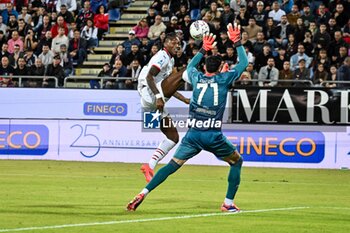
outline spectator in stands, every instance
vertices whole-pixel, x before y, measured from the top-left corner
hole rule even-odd
[[[42,52],[38,57],[42,62],[42,64],[46,67],[50,64],[52,64],[54,55],[55,55],[53,51],[50,50],[49,45],[50,44],[44,44],[42,48]]]
[[[335,39],[335,35],[334,35],[336,31],[341,31],[341,28],[336,24],[336,20],[334,18],[330,18],[328,22],[327,32],[328,32],[331,37],[332,41],[333,40]]]
[[[85,39],[87,42],[87,48],[88,52],[93,53],[94,48],[98,46],[98,37],[97,39],[98,30],[94,25],[92,19],[87,19],[86,24],[83,29],[81,33],[81,37]]]
[[[153,41],[157,40],[162,32],[165,32],[166,28],[167,28],[165,24],[162,21],[162,17],[159,15],[158,14],[155,18],[155,22],[150,28],[148,34],[148,38],[152,41]]]
[[[24,42],[24,48],[25,50],[30,49],[33,51],[37,48],[38,42],[38,40],[33,30],[32,29],[28,29],[27,34],[25,37]]]
[[[9,22],[7,24],[8,28],[7,26],[7,30],[9,38],[9,40],[12,36],[12,32],[14,31],[17,31],[18,29],[18,23],[16,18],[15,15],[10,15],[9,18]]]
[[[1,59],[0,74],[2,76],[12,76],[14,73],[14,68],[10,65],[10,61],[8,57],[7,56],[3,56]],[[10,83],[12,82],[10,80],[6,80]]]
[[[224,54],[222,58],[224,62],[225,63],[227,63],[228,64],[230,69],[234,67],[232,66],[237,63],[237,55],[232,45],[226,47],[226,51],[225,56]]]
[[[297,25],[297,19],[301,17],[301,15],[299,11],[298,5],[294,4],[293,4],[291,12],[286,15],[287,18],[290,25],[294,27]]]
[[[235,85],[233,86],[251,86],[253,84],[252,81],[248,81],[252,79],[251,76],[251,74],[247,71],[243,71],[239,79],[231,84]]]
[[[13,31],[12,33],[12,37],[8,42],[9,47],[8,50],[11,53],[15,52],[14,51],[14,46],[17,45],[18,45],[21,52],[22,52],[24,47],[23,42],[20,38],[18,32],[19,31]]]
[[[257,35],[257,39],[255,43],[253,45],[253,51],[252,49],[253,55],[254,53],[257,57],[257,55],[263,52],[263,48],[265,44],[266,46],[267,41],[265,39],[263,32],[258,32]]]
[[[327,57],[327,51],[325,49],[321,49],[317,54],[315,54],[316,56],[315,57],[313,68],[313,70],[317,70],[316,69],[319,64],[323,64],[324,67],[327,71],[330,67],[331,63],[330,61],[331,59]]]
[[[275,66],[274,58],[273,57],[269,57],[267,61],[267,65],[260,68],[259,75],[258,77],[259,81],[259,86],[262,87],[264,86],[273,87],[277,85],[279,76],[279,70],[273,66]]]
[[[172,14],[169,10],[169,5],[165,3],[162,7],[162,11],[157,14],[162,17],[162,21],[167,27],[170,23],[170,19],[171,21]]]
[[[3,23],[6,24],[8,23],[10,15],[16,16],[15,17],[17,21],[18,18],[18,12],[13,8],[13,4],[11,3],[7,3],[6,6],[6,10],[2,11]]]
[[[97,36],[99,41],[101,41],[103,37],[103,33],[104,34],[108,32],[108,28],[109,16],[107,11],[106,13],[106,9],[104,5],[100,5],[94,17],[94,24],[95,26],[98,30],[98,34]]]
[[[293,28],[289,23],[287,18],[288,17],[284,15],[281,17],[281,21],[277,26],[274,33],[274,39],[269,40],[269,44],[273,47],[272,48],[280,47],[280,46],[284,47],[287,45],[288,41],[288,39],[287,39],[289,34],[293,33]]]
[[[293,71],[293,80],[307,80],[311,81],[310,71],[307,67],[306,64],[306,60],[302,57],[299,58],[299,59],[297,68]],[[310,83],[304,82],[295,82],[294,85],[295,86],[297,87],[310,86]]]
[[[4,43],[1,48],[0,56],[0,60],[2,57],[6,57],[8,58],[12,55],[8,52],[8,44],[6,43]]]
[[[98,77],[111,77],[111,72],[110,65],[109,63],[105,63],[103,66],[102,70],[99,72]],[[93,89],[100,89],[101,87],[100,83],[99,81],[95,79],[91,79],[90,82],[90,88]]]
[[[68,35],[68,31],[69,31],[67,24],[64,20],[65,19],[61,16],[58,16],[57,18],[57,22],[53,25],[51,29],[52,37],[53,38],[55,38],[59,33],[59,28],[64,28],[64,34],[67,35]]]
[[[327,80],[332,81],[338,81],[337,74],[337,67],[333,65],[330,68],[329,76],[328,76]],[[328,82],[330,83],[326,83],[326,87],[331,88],[337,87],[337,85],[338,84],[334,83]]]
[[[248,48],[250,52],[251,50],[252,52],[253,47],[253,43],[248,39],[249,37],[248,33],[245,31],[243,31],[241,35],[241,43],[243,46]]]
[[[36,31],[37,31],[39,27],[43,24],[43,18],[46,14],[47,15],[44,8],[43,7],[39,7],[41,8],[38,8],[38,10],[34,11],[31,16],[32,18],[31,23],[33,26],[33,30]]]
[[[279,5],[278,1],[274,1],[276,2],[273,2],[272,9],[268,14],[268,17],[272,17],[275,23],[277,24],[281,21],[281,17],[284,15],[286,15],[286,12],[284,10],[280,9],[280,5]]]
[[[291,56],[290,60],[291,68],[292,71],[296,70],[300,64],[301,57],[302,58],[303,58],[307,68],[309,67],[313,59],[305,54],[305,49],[303,44],[299,44],[298,47],[297,53],[292,56]]]
[[[332,15],[333,18],[335,18],[337,25],[338,26],[341,28],[345,26],[345,25],[348,21],[350,17],[349,16],[349,12],[345,12],[344,9],[344,7],[342,3],[338,3],[336,6],[336,8]]]
[[[37,29],[36,32],[37,30],[38,39],[40,40],[45,38],[45,35],[47,31],[51,31],[52,24],[50,23],[50,19],[48,15],[44,15],[46,16],[43,16],[43,21]]]
[[[131,52],[126,56],[126,63],[124,64],[127,68],[131,68],[129,67],[133,60],[137,59],[142,66],[144,65],[144,58],[141,52],[140,51],[139,46],[137,44],[133,44],[131,48]]]
[[[182,70],[180,69],[186,68],[187,64],[187,58],[183,51],[184,51],[181,47],[177,52],[175,58],[174,56],[175,63],[174,67],[175,67],[177,71]]]
[[[221,53],[222,55],[226,53],[226,49],[227,47],[231,47],[233,46],[232,41],[228,39],[228,36],[226,31],[221,31],[220,34],[220,39],[219,39],[217,44],[219,51],[220,55]]]
[[[19,45],[17,44],[15,44],[13,52],[10,57],[10,61],[11,63],[10,65],[14,67],[12,68],[17,68],[17,62],[19,58],[24,56],[24,54],[21,50]]]
[[[127,69],[123,64],[121,60],[116,60],[112,70],[111,72],[111,76],[116,78],[115,82],[111,81],[110,80],[106,82],[105,87],[105,88],[110,89],[110,88],[123,89],[124,87],[124,79],[118,79],[121,78],[125,78],[127,73]]]
[[[265,26],[267,18],[267,14],[265,10],[264,9],[264,5],[263,1],[258,1],[256,5],[256,9],[252,12],[252,16],[255,18],[256,22],[257,25],[261,27]]]
[[[77,10],[77,4],[76,0],[57,0],[56,7],[56,11],[59,12],[62,8],[60,7],[64,4],[69,12],[73,12]]]
[[[248,12],[247,11],[246,7],[242,5],[240,8],[239,13],[236,18],[236,19],[242,27],[243,26],[247,26],[249,21],[250,16]]]
[[[183,37],[186,42],[188,42],[188,41],[190,37],[190,31],[191,19],[190,15],[186,15],[184,18],[184,22],[181,25],[181,29],[183,32],[183,36],[185,37]]]
[[[113,48],[112,53],[112,55],[109,63],[111,68],[112,67],[113,67],[115,63],[116,60],[121,60],[123,64],[126,64],[127,62],[127,57],[125,51],[125,50],[122,44],[120,44],[116,46],[118,47]]]
[[[305,37],[306,28],[305,27],[301,18],[298,18],[297,21],[297,25],[294,29],[294,34],[296,43],[302,43]]]
[[[6,37],[3,32],[3,31],[0,30],[0,46],[1,48],[3,44],[7,43],[7,41]]]
[[[301,17],[303,20],[305,27],[308,28],[311,22],[315,22],[316,18],[315,17],[310,10],[310,6],[308,5],[304,5],[303,9],[303,13]]]
[[[282,70],[283,69],[283,65],[285,61],[289,61],[290,59],[286,53],[286,51],[284,47],[279,47],[278,50],[278,54],[275,58],[275,66],[278,70]]]
[[[137,25],[131,29],[135,31],[135,35],[140,41],[143,38],[147,37],[149,30],[149,29],[146,18],[144,18],[140,20]]]
[[[212,20],[216,18],[221,18],[222,14],[221,15],[221,11],[218,10],[218,6],[217,2],[214,1],[210,3],[210,7],[209,11],[208,11],[211,16]]]
[[[56,12],[60,12],[58,14],[58,16],[62,16],[63,17],[65,22],[68,24],[69,24],[75,21],[74,18],[73,14],[72,12],[67,10],[67,6],[65,4],[61,4],[63,5],[60,5],[60,10]]]
[[[350,81],[350,57],[347,57],[344,61],[343,65],[339,67],[339,68],[337,72],[337,80],[340,81]],[[342,87],[349,87],[350,85],[350,83],[345,83],[347,84],[340,84],[337,86]]]
[[[305,55],[306,53],[309,57],[313,57],[313,54],[315,50],[314,49],[314,45],[312,41],[312,36],[311,32],[307,30],[304,35],[304,40],[302,42],[305,48]]]
[[[342,30],[343,30],[343,38],[346,43],[350,45],[350,19],[349,19],[347,24],[346,24]],[[1,27],[0,29],[1,31]]]
[[[159,50],[159,49],[158,45],[154,44],[154,46],[153,44],[149,53],[146,57],[145,62],[144,64],[148,64],[150,60]]]
[[[131,62],[130,67],[130,69],[128,69],[127,77],[131,77],[131,79],[126,79],[124,83],[126,89],[136,89],[137,85],[138,78],[140,74],[142,68],[138,60],[136,59],[135,59]]]
[[[25,23],[23,19],[19,19],[18,22],[18,26],[17,30],[21,40],[24,41],[24,39],[27,34],[27,32],[29,28],[27,24]]]
[[[40,40],[37,47],[36,52],[37,55],[41,53],[42,52],[42,48],[44,44],[50,45],[49,46],[50,50],[51,48],[52,42],[53,38],[52,40],[52,35],[51,31],[47,31],[45,35],[45,38]]]
[[[174,14],[178,14],[181,10],[182,5],[183,6],[187,9],[189,9],[190,5],[189,4],[189,0],[169,0],[169,3],[170,11],[174,13]]]
[[[327,24],[324,23],[320,24],[319,29],[314,36],[313,41],[315,43],[317,50],[323,49],[327,49],[331,41],[331,38],[329,34],[326,29],[327,29],[326,25]]]
[[[65,44],[61,44],[60,47],[60,53],[59,51],[60,59],[60,64],[63,68],[65,77],[67,77],[71,74],[73,73],[73,66],[72,59],[70,55],[67,50],[67,45]]]
[[[315,72],[314,72],[312,80],[314,85],[317,86],[323,86],[325,85],[321,83],[325,81],[326,81],[328,77],[328,73],[325,69],[324,65],[321,63],[319,63]]]
[[[276,26],[272,18],[267,18],[266,23],[263,28],[263,32],[266,40],[271,44],[273,44],[270,46],[274,46]]]
[[[316,17],[316,20],[317,24],[327,24],[331,16],[328,10],[326,10],[326,6],[323,4],[321,4],[318,9]]]
[[[17,62],[17,66],[14,71],[14,75],[17,76],[27,76],[31,73],[29,73],[29,69],[26,65],[26,62],[24,58],[23,57],[19,57]]]
[[[125,53],[128,54],[131,52],[131,46],[134,44],[138,46],[141,44],[139,40],[137,39],[135,35],[135,31],[134,30],[130,30],[128,35],[128,39],[123,42],[122,44],[124,48]]]
[[[291,70],[290,69],[290,62],[288,61],[284,61],[283,65],[283,69],[279,70],[279,80],[292,80],[293,78],[293,74]],[[283,82],[283,81],[278,83],[278,86],[285,87],[292,86],[293,83],[291,82]]]
[[[173,32],[177,31],[176,30],[180,29],[180,26],[178,24],[178,18],[175,16],[173,16],[172,15],[171,20],[165,31],[166,34]]]
[[[45,67],[43,64],[41,59],[39,58],[38,57],[35,61],[35,64],[31,66],[30,71],[31,72],[29,72],[31,76],[44,76],[45,72]],[[38,79],[27,79],[24,83],[24,87],[41,87],[42,85],[42,80]]]
[[[156,12],[154,8],[150,7],[148,10],[148,13],[146,17],[147,22],[148,26],[152,26],[155,22]]]
[[[23,57],[26,63],[26,66],[30,68],[31,66],[35,64],[35,59],[36,61],[37,57],[34,53],[32,49],[28,48],[25,52],[25,53]]]
[[[58,53],[57,55],[55,55],[53,59],[53,63],[48,65],[46,71],[45,76],[53,76],[57,78],[58,80],[58,85],[59,87],[63,87],[64,81],[65,76],[63,68],[60,64],[61,63],[60,56]],[[54,81],[51,79],[44,78],[43,81],[43,87],[54,87]]]
[[[231,0],[230,3],[231,10],[232,8],[236,16],[240,15],[239,14],[240,8],[242,6],[246,7],[247,5],[246,0]]]
[[[22,6],[21,12],[22,13],[18,15],[18,19],[23,19],[26,24],[31,24],[32,18],[30,14],[28,14],[28,10],[27,6]]]
[[[347,44],[345,42],[342,38],[342,32],[340,31],[336,31],[334,34],[334,40],[330,43],[328,51],[328,56],[332,57],[331,58],[331,63],[334,64],[335,64],[339,56],[340,56],[339,51],[340,47],[344,47],[348,48]]]
[[[255,18],[251,18],[250,17],[248,26],[244,26],[243,29],[248,33],[249,39],[253,44],[256,40],[257,34],[258,32],[262,32],[262,27],[261,27],[256,24]]]
[[[343,64],[345,60],[348,55],[348,48],[345,46],[341,46],[339,49],[339,56],[338,56],[336,61],[335,62],[336,66],[339,67]]]
[[[181,25],[184,21],[185,15],[186,17],[189,13],[188,6],[181,4],[180,7],[180,9],[178,13],[176,13],[176,17],[178,18],[178,25]],[[178,2],[177,0],[176,2]]]
[[[255,61],[255,70],[258,72],[260,72],[261,67],[266,66],[267,64],[268,59],[272,56],[271,49],[269,45],[267,44],[266,43],[263,47],[262,53],[257,54]]]
[[[3,18],[0,14],[0,31],[2,31],[5,36],[7,32],[7,25],[3,23]]]
[[[58,31],[59,33],[54,39],[53,37],[51,48],[54,53],[59,53],[60,51],[60,46],[63,44],[65,44],[67,47],[69,43],[68,37],[65,34],[65,29],[61,27]]]
[[[94,15],[93,11],[91,9],[90,0],[89,2],[88,0],[84,2],[84,6],[83,9],[80,10],[77,16],[76,23],[77,23],[77,27],[78,29],[82,29],[86,24],[88,19],[93,19]]]
[[[254,64],[252,63],[248,63],[248,66],[246,67],[246,71],[249,72],[251,78],[254,79],[258,79],[258,74],[254,68]],[[251,82],[252,86],[254,83],[255,82]]]
[[[87,43],[85,39],[80,37],[80,32],[77,28],[75,31],[74,29],[74,38],[69,41],[68,51],[73,60],[73,64],[75,60],[77,64],[77,66],[81,66],[86,58],[87,54]]]

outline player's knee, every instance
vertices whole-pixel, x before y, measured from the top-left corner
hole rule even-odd
[[[174,133],[170,135],[169,134],[168,139],[172,141],[176,144],[179,142],[179,135],[176,133]]]

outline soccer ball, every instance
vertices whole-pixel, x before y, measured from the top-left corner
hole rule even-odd
[[[201,20],[196,20],[198,21],[193,22],[190,27],[190,33],[192,38],[196,40],[200,40],[202,39],[204,34],[210,32],[209,26],[205,21]]]

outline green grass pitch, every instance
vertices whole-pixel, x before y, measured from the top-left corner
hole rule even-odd
[[[226,194],[228,167],[214,166],[194,166],[186,165],[148,196],[136,212],[125,212],[125,205],[146,185],[143,176],[139,170],[140,164],[42,161],[16,161],[0,160],[0,232],[71,233],[82,232],[86,233],[133,232],[201,232],[264,232],[268,233],[281,232],[343,232],[350,233],[350,170],[251,168],[243,167],[241,185],[235,201],[243,211],[237,214],[222,215],[219,208]]]

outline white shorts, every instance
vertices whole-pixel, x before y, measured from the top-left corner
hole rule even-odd
[[[145,86],[141,89],[139,89],[139,93],[141,97],[141,103],[142,111],[145,112],[155,112],[157,109],[156,104],[156,100],[155,96],[150,89],[146,86]],[[162,81],[156,83],[156,86],[163,99],[164,103],[165,103],[170,99],[165,97],[164,96],[161,86]],[[169,115],[169,113],[165,107],[165,105],[163,109],[162,115],[161,117],[163,118]]]

